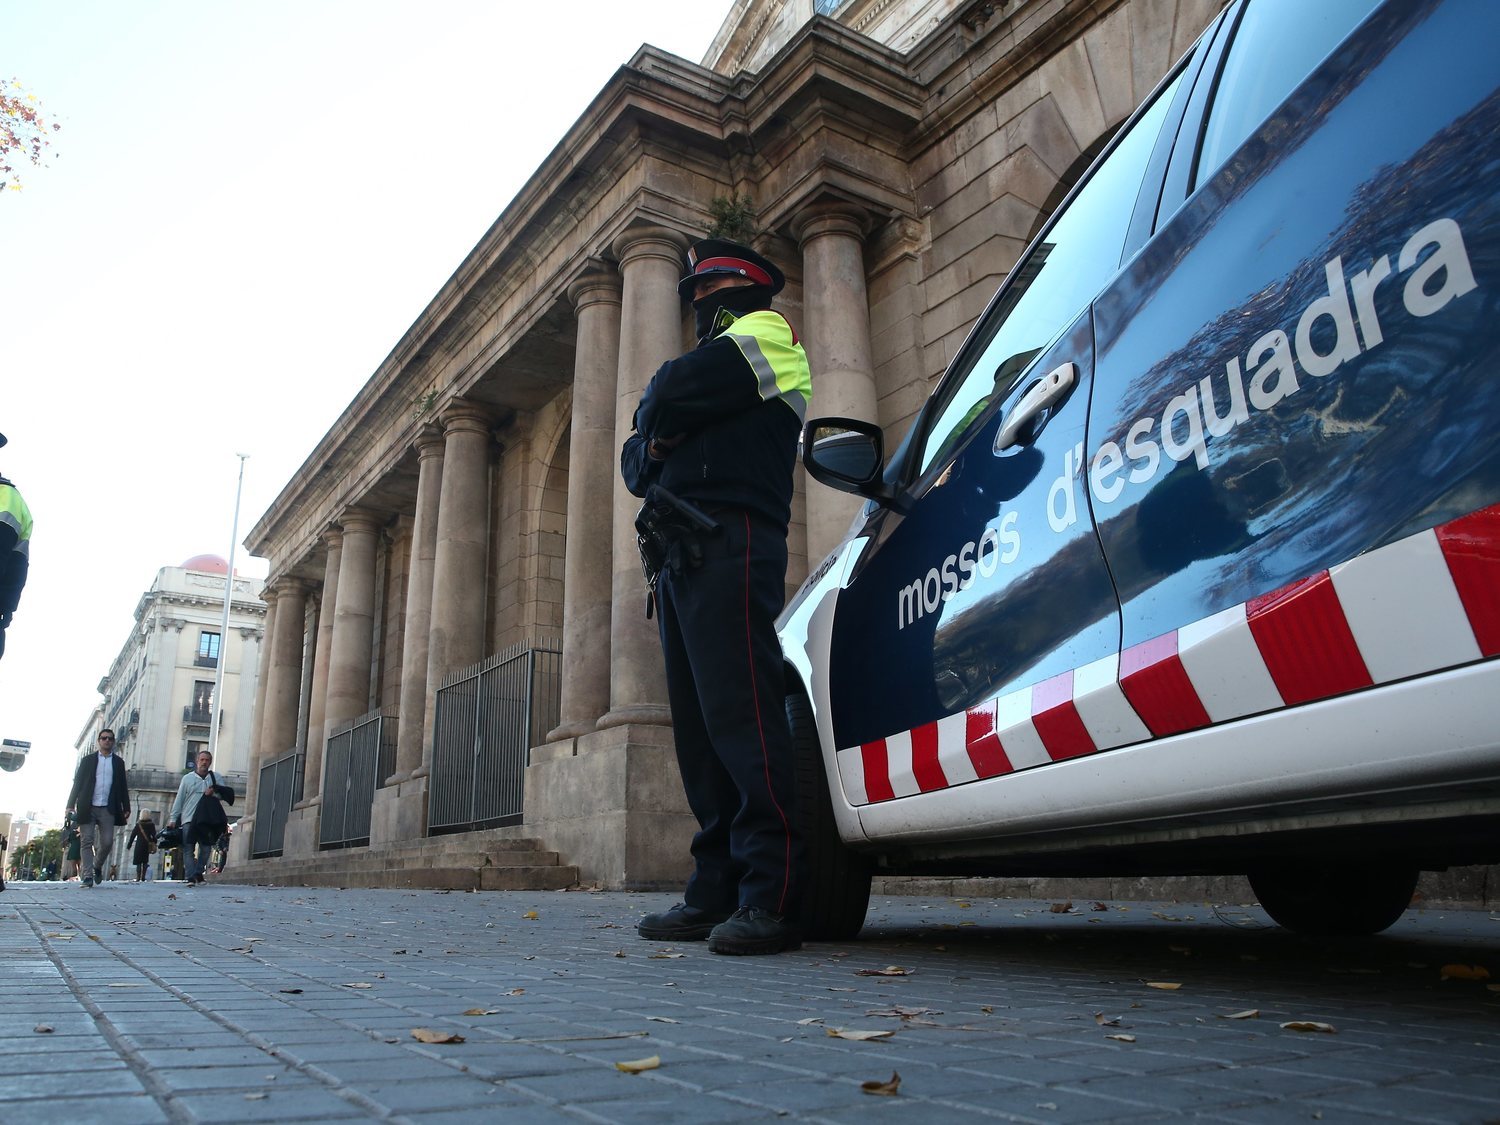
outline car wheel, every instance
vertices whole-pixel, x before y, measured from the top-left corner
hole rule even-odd
[[[812,711],[805,697],[800,692],[787,696],[786,707],[795,754],[797,789],[797,816],[805,850],[802,902],[799,917],[804,938],[814,941],[834,941],[854,938],[863,926],[871,888],[872,868],[869,860],[845,846],[838,835]]]
[[[1349,865],[1275,867],[1249,873],[1249,881],[1261,905],[1276,923],[1297,933],[1333,936],[1370,935],[1384,930],[1398,920],[1411,901],[1419,872],[1398,867]]]

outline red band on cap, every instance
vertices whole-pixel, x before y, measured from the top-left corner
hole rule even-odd
[[[766,271],[748,261],[732,257],[715,257],[699,261],[694,267],[694,275],[703,274],[715,269],[732,269],[742,273],[755,284],[768,286],[772,285],[772,278]]]

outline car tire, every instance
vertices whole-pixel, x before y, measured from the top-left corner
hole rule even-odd
[[[870,894],[873,867],[868,859],[844,845],[837,830],[811,705],[799,691],[786,698],[786,710],[791,730],[796,770],[796,814],[804,846],[804,877],[799,918],[803,938],[812,941],[837,941],[853,939],[863,926]]]
[[[1263,909],[1281,926],[1298,933],[1323,936],[1360,936],[1378,933],[1395,923],[1410,904],[1419,872],[1397,866],[1347,865],[1280,866],[1251,872],[1247,877]]]

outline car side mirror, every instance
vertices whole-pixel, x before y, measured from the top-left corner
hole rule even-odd
[[[893,494],[882,477],[884,462],[883,434],[879,426],[856,419],[837,417],[814,418],[805,423],[802,440],[802,460],[810,476],[815,480],[837,490],[862,496],[884,504],[892,503]]]

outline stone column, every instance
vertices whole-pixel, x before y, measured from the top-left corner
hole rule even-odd
[[[612,274],[591,271],[569,286],[568,293],[576,311],[576,345],[569,456],[562,651],[563,655],[559,726],[547,736],[551,740],[571,738],[592,730],[610,706],[611,587],[613,507],[618,470],[618,445],[616,441],[616,382],[620,355],[621,281]]]
[[[427,427],[416,440],[419,469],[403,630],[402,671],[399,708],[396,772],[388,783],[403,782],[422,766],[426,704],[434,567],[444,446],[444,437],[435,427]]]
[[[372,661],[377,538],[382,520],[372,513],[352,508],[341,517],[343,540],[338,579],[337,597],[333,607],[333,625],[325,709],[323,719],[324,728],[358,717],[368,710]]]
[[[491,437],[489,416],[480,407],[458,402],[443,413],[444,445],[434,555],[423,736],[424,758],[422,772],[429,770],[435,693],[444,674],[477,662],[484,656],[489,489],[488,472]]]
[[[308,707],[308,720],[302,796],[304,801],[317,801],[321,791],[321,772],[325,743],[325,722],[329,666],[342,555],[343,531],[335,527],[325,532],[322,539],[326,549],[325,564]]]
[[[260,766],[263,762],[264,746],[262,740],[266,706],[267,686],[276,619],[276,592],[267,585],[259,594],[267,608],[263,628],[258,662],[254,706],[250,727],[246,793],[241,806],[243,829],[236,832],[236,844],[242,836],[248,841],[255,818]],[[243,860],[248,858],[248,843],[242,843],[235,858]],[[165,824],[163,809],[163,818],[158,824]]]
[[[640,501],[628,492],[618,474],[618,450],[632,431],[632,417],[642,391],[660,364],[682,352],[682,305],[675,286],[685,271],[686,238],[663,228],[643,227],[630,229],[615,245],[623,278],[623,289],[614,437],[611,461],[614,471],[610,686],[610,710],[597,723],[601,729],[629,723],[669,724],[664,669],[655,623],[644,618],[645,596],[637,553],[634,520]]]
[[[803,256],[803,337],[813,376],[812,414],[853,417],[878,423],[878,395],[874,377],[863,244],[866,231],[864,213],[856,207],[837,204],[814,205],[798,216],[793,224]],[[861,499],[812,483],[806,490],[808,564],[813,567],[838,543],[862,503]]]
[[[272,642],[265,703],[266,713],[261,732],[260,756],[263,761],[268,761],[294,749],[300,697],[307,586],[301,578],[285,577],[276,582],[276,629]]]

